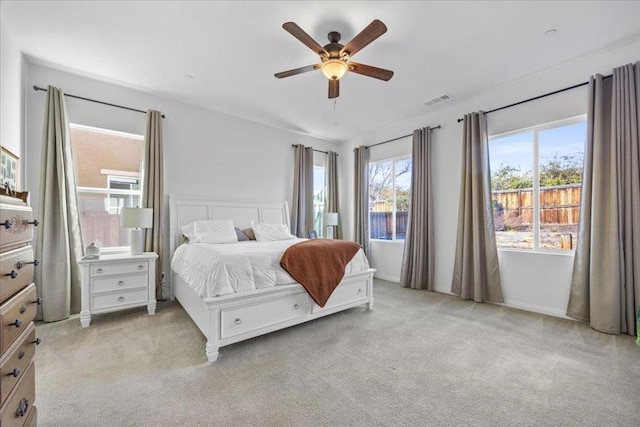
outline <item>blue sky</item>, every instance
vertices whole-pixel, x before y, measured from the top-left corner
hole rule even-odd
[[[525,131],[519,133],[492,139],[489,144],[491,168],[493,172],[505,164],[515,166],[519,166],[521,171],[531,171],[533,167],[533,131]],[[584,148],[586,129],[586,122],[572,124],[539,131],[539,147],[540,163],[545,163],[556,155],[583,156]]]

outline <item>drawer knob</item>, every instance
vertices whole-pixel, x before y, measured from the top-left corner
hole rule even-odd
[[[360,287],[358,290],[358,293],[362,293],[363,291]]]
[[[27,310],[27,307],[23,305],[23,307],[22,305],[19,311],[20,314],[24,314]]]
[[[6,229],[10,229],[12,226],[12,222],[10,220],[6,220],[3,224]]]
[[[6,375],[8,376],[12,376],[17,378],[20,374],[21,372],[18,368],[14,368],[13,371]]]
[[[28,412],[29,407],[29,403],[28,399],[24,398],[20,400],[20,402],[18,407],[16,411],[16,416],[20,417],[24,417]]]
[[[97,274],[101,274],[103,271],[103,269],[102,268],[98,268],[96,271]]]
[[[16,319],[15,322],[10,323],[9,325],[15,325],[16,328],[20,328],[21,327],[23,323],[20,319]]]
[[[29,224],[33,224],[36,228],[39,224],[39,221],[36,219],[34,220],[26,223]]]
[[[125,297],[124,296],[120,296],[117,300],[117,301],[121,302],[125,300]]]
[[[26,353],[22,350],[21,349],[18,355],[18,359],[20,360],[24,358],[25,354]]]
[[[18,274],[18,272],[14,270],[13,270],[9,273],[4,274],[4,276],[9,276],[13,279],[17,278]]]
[[[242,320],[240,318],[236,318],[234,322],[237,326],[238,325],[242,324]]]
[[[139,265],[138,268],[138,270],[143,270],[144,269],[144,265]]]
[[[43,341],[39,338],[37,338],[33,341],[30,342],[37,345],[38,345]]]
[[[118,286],[122,286],[126,283],[122,280],[119,280],[117,283]]]
[[[294,304],[293,308],[294,310],[298,310],[299,309],[299,305],[298,304]]]
[[[33,266],[37,266],[39,265],[39,261],[37,259],[33,259],[35,260],[30,262],[25,262],[24,265],[33,264],[35,265]]]
[[[42,305],[42,300],[39,296],[36,300],[32,301],[31,302],[31,303],[39,305]]]

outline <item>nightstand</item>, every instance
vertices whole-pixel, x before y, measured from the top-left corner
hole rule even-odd
[[[111,255],[103,255],[96,259],[83,258],[79,263],[82,270],[82,300],[80,318],[82,327],[89,327],[92,314],[115,311],[128,308],[147,305],[149,315],[154,315],[156,307],[155,273],[157,254],[152,252],[148,252],[138,255],[125,254]]]

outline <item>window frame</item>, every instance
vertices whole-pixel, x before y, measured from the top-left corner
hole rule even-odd
[[[371,238],[371,209],[368,210],[368,233],[370,241],[392,243],[404,243],[406,239],[397,239],[397,215],[396,217],[397,210],[396,185],[396,163],[403,160],[410,160],[411,164],[410,171],[412,166],[412,155],[410,154],[401,155],[368,162],[368,173],[370,176],[370,169],[373,164],[392,162],[392,181],[391,185],[393,202],[392,203],[392,239],[387,239]],[[370,187],[368,187],[368,192],[369,194]],[[368,182],[368,186],[370,186],[370,182]]]
[[[575,253],[575,246],[572,250],[556,249],[546,249],[540,247],[540,175],[539,140],[539,133],[543,131],[560,127],[572,125],[587,121],[587,113],[567,118],[552,121],[515,130],[500,133],[488,136],[489,154],[489,158],[491,158],[491,141],[495,139],[506,137],[527,132],[532,132],[532,158],[533,162],[532,169],[532,212],[533,246],[531,249],[519,248],[507,248],[497,247],[498,251],[562,255],[568,255],[573,256]],[[583,169],[584,167],[584,157],[583,159]]]

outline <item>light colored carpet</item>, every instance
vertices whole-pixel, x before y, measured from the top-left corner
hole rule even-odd
[[[40,426],[516,426],[637,426],[640,415],[640,350],[631,336],[610,336],[592,330],[583,324],[491,305],[461,301],[452,296],[400,288],[397,284],[375,280],[375,310],[355,309],[222,348],[218,362],[206,364],[204,338],[177,302],[161,303],[155,316],[148,316],[143,308],[93,317],[91,327],[82,329],[78,318],[37,326],[37,333],[43,340],[36,354],[37,403]]]

